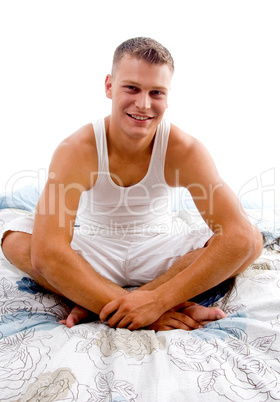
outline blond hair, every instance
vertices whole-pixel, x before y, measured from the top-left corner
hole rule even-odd
[[[169,51],[157,41],[153,39],[145,37],[138,37],[127,40],[119,45],[114,52],[112,70],[112,75],[115,70],[118,64],[125,54],[145,61],[151,64],[167,64],[169,68],[172,73],[174,72],[174,61]]]

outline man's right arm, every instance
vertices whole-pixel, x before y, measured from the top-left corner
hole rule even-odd
[[[53,156],[50,166],[48,181],[37,205],[31,245],[31,259],[33,268],[59,293],[81,306],[95,313],[99,313],[104,305],[126,293],[125,290],[98,274],[91,265],[71,248],[71,243],[73,235],[73,229],[80,198],[81,192],[90,188],[94,183],[94,172],[98,171],[96,147],[92,127],[89,125],[84,127],[60,144]]]

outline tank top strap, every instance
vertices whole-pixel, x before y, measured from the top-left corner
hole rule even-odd
[[[170,129],[170,122],[163,119],[157,129],[153,151],[149,169],[153,176],[157,176],[157,180],[161,183],[165,183],[165,177],[164,173],[166,154],[168,144]]]
[[[128,187],[122,187],[115,184],[110,175],[105,124],[104,119],[93,124],[96,139],[96,143],[98,155],[98,176],[94,186],[90,189],[82,193],[79,206],[78,217],[80,226],[93,233],[98,233],[103,230],[110,236],[114,236],[115,230],[123,235],[125,233],[141,234],[145,233],[151,235],[162,233],[169,233],[172,219],[171,206],[170,188],[166,182],[164,176],[165,156],[168,143],[170,128],[170,124],[163,120],[158,127],[155,137],[153,149],[147,174],[140,182]]]
[[[109,165],[108,154],[107,143],[105,125],[105,121],[104,119],[100,119],[93,123],[93,125],[97,149],[98,161],[98,173],[102,172],[102,176],[103,175],[109,174]],[[100,177],[100,175],[97,176]]]
[[[155,136],[155,140],[148,172],[146,179],[148,179],[152,173],[152,176],[157,176],[157,180],[162,183],[165,183],[164,169],[165,165],[166,153],[169,137],[170,129],[170,124],[167,120],[163,119],[159,125]],[[110,175],[109,170],[109,166],[108,151],[106,134],[105,125],[105,119],[100,119],[93,123],[94,130],[98,155],[98,172],[101,173],[102,171],[102,175],[99,174],[98,177]]]

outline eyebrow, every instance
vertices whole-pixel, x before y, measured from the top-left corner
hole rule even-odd
[[[127,84],[138,87],[142,86],[137,82],[130,80],[125,80],[121,81],[121,83],[122,85]],[[154,86],[153,85],[152,90],[157,90],[166,91],[170,90],[166,87],[164,86]]]

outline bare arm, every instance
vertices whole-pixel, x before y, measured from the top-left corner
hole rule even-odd
[[[125,293],[125,290],[99,275],[90,264],[73,250],[70,245],[73,234],[73,229],[81,192],[88,189],[94,184],[91,172],[97,172],[97,158],[92,127],[86,126],[64,141],[57,149],[51,161],[48,181],[37,205],[31,247],[31,259],[34,269],[55,289],[61,294],[78,304],[97,314],[105,304]]]
[[[175,139],[169,146],[169,151],[166,162],[167,167],[166,174],[166,181],[172,186],[183,186],[189,189],[200,213],[215,234],[211,242],[188,267],[181,266],[177,273],[173,275],[168,272],[150,284],[143,287],[142,291],[134,294],[125,296],[111,303],[103,309],[100,316],[104,318],[109,314],[118,309],[117,313],[109,321],[110,325],[127,326],[131,329],[150,324],[149,320],[154,321],[164,312],[209,289],[240,271],[245,269],[261,252],[262,242],[260,234],[253,228],[242,209],[236,196],[219,176],[213,160],[203,145],[175,128]],[[184,264],[183,258],[176,264]]]

